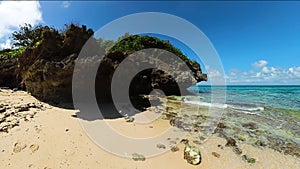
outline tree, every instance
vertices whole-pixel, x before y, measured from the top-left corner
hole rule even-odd
[[[127,38],[131,36],[129,32],[126,32],[123,36],[119,37],[117,41],[121,41],[123,39]]]
[[[26,47],[30,45],[31,43],[35,43],[41,40],[42,38],[42,34],[43,30],[48,29],[48,30],[51,29],[47,26],[45,26],[39,25],[34,27],[30,24],[25,24],[24,26],[20,26],[18,31],[16,31],[12,33],[12,37],[14,42],[13,43],[14,47]]]
[[[101,47],[102,47],[107,51],[116,43],[112,40],[106,40],[102,42]]]

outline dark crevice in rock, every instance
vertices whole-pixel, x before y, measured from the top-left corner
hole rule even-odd
[[[18,86],[18,83],[20,83],[20,77],[17,76],[18,60],[16,59],[8,59],[10,60],[0,61],[0,85],[1,87],[5,87],[14,88]]]

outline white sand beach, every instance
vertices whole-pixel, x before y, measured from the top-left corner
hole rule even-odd
[[[38,169],[57,169],[61,168],[80,169],[93,169],[97,168],[106,169],[166,169],[170,168],[175,169],[190,169],[194,168],[201,169],[215,169],[219,168],[226,169],[239,169],[243,168],[256,169],[264,168],[273,169],[292,169],[299,168],[300,164],[300,160],[295,157],[284,155],[271,149],[267,148],[262,149],[245,144],[239,144],[239,147],[243,150],[243,154],[247,154],[256,159],[255,164],[249,164],[242,160],[241,156],[234,153],[230,147],[225,147],[226,140],[214,135],[208,139],[205,143],[198,146],[201,152],[202,162],[198,165],[192,165],[186,162],[183,157],[184,143],[178,143],[179,151],[174,152],[170,151],[154,157],[148,158],[144,161],[134,161],[134,159],[117,156],[102,149],[91,140],[84,131],[75,115],[76,111],[51,106],[45,103],[40,102],[24,91],[16,91],[0,89],[0,106],[13,108],[16,105],[23,105],[32,103],[36,105],[23,112],[28,114],[33,113],[32,117],[17,117],[22,112],[8,114],[2,123],[6,122],[8,117],[18,119],[18,125],[4,132],[0,132],[0,169],[7,169],[31,168]],[[143,137],[162,132],[169,124],[166,120],[159,119],[150,124],[142,126],[131,123],[127,123],[123,118],[106,121],[116,130],[128,136]],[[3,112],[0,115],[8,111],[8,108]]]

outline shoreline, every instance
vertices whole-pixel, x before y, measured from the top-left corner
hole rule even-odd
[[[75,116],[77,111],[54,107],[39,101],[25,92],[21,91],[12,92],[12,90],[0,89],[0,103],[12,107],[16,105],[24,105],[34,103],[35,106],[29,108],[15,114],[23,113],[28,114],[35,112],[33,116],[24,121],[24,117],[19,116],[13,118],[19,118],[19,123],[7,132],[0,132],[0,158],[1,168],[40,168],[42,169],[57,168],[143,168],[172,168],[177,169],[187,168],[211,169],[218,168],[230,169],[247,168],[252,169],[263,168],[297,168],[300,164],[299,158],[277,152],[269,148],[260,148],[241,142],[236,143],[243,152],[239,156],[234,152],[232,147],[225,146],[227,143],[226,139],[219,137],[218,134],[214,134],[203,143],[197,146],[201,151],[202,162],[198,165],[193,165],[189,164],[184,160],[183,151],[185,146],[182,142],[178,144],[179,151],[174,152],[170,151],[154,157],[148,158],[144,161],[135,161],[130,158],[126,158],[114,155],[102,149],[93,142],[87,135],[82,128],[78,120]],[[130,136],[135,136],[139,135],[143,137],[159,133],[165,129],[169,124],[168,120],[159,119],[143,128],[136,125],[134,121],[131,123],[126,122],[124,118],[104,120],[112,125],[116,131],[120,131],[124,134]],[[256,159],[255,164],[250,164],[242,160],[242,154],[245,154]]]

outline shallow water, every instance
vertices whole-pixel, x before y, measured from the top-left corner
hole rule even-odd
[[[222,118],[216,119],[218,123],[222,123],[227,127],[221,130],[223,135],[227,137],[232,137],[242,142],[248,143],[255,146],[262,147],[268,147],[283,153],[293,155],[300,157],[300,86],[231,86],[225,87],[195,86],[190,88],[191,91],[198,96],[187,96],[179,98],[192,107],[206,107],[219,113]],[[223,103],[217,102],[211,102],[212,94],[220,93],[221,98],[225,91],[227,97]],[[211,111],[209,111],[208,116],[216,115]],[[205,111],[199,111],[200,114]]]
[[[190,92],[199,96],[201,96],[203,102],[211,102],[213,92],[217,98],[219,93],[221,98],[223,93],[227,96],[223,98],[226,104],[234,106],[240,106],[245,108],[245,110],[248,106],[257,107],[267,107],[287,109],[300,110],[300,86],[193,86],[189,88]]]

